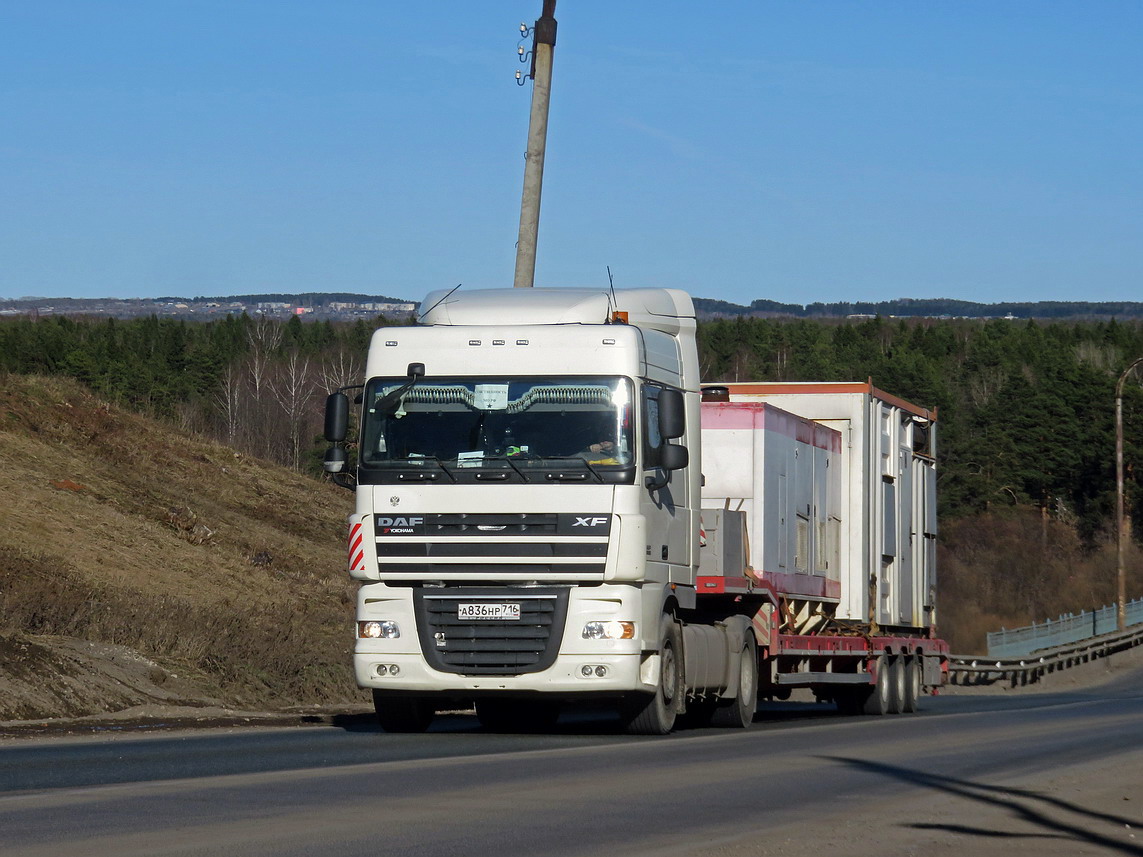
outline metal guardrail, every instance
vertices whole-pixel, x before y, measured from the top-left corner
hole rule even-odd
[[[1057,619],[1016,629],[1005,629],[987,634],[988,658],[1012,658],[1062,646],[1111,633],[1117,632],[1117,607],[1113,605],[1092,611],[1061,616]],[[1138,599],[1125,604],[1127,627],[1143,623],[1143,599]]]
[[[1091,637],[1076,643],[1058,646],[1020,657],[965,656],[949,655],[950,683],[963,686],[988,685],[1004,682],[1016,687],[1034,683],[1045,675],[1109,656],[1115,653],[1143,644],[1143,626],[1115,633]]]

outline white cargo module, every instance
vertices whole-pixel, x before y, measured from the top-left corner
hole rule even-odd
[[[703,402],[704,508],[751,508],[750,539],[780,533],[792,514],[810,545],[802,562],[780,564],[781,553],[751,547],[751,563],[782,591],[817,595],[827,603],[837,598],[835,618],[869,623],[884,628],[927,628],[935,625],[936,456],[936,412],[916,406],[878,390],[870,383],[725,383],[731,405]],[[834,474],[835,458],[815,435],[811,443],[797,441],[799,462],[795,469],[764,450],[789,431],[787,418],[777,408],[814,420],[838,439],[840,466]],[[737,408],[762,405],[753,428],[754,467],[745,455],[746,440],[734,436],[747,430]],[[812,448],[813,468],[800,461]],[[781,484],[787,484],[788,500],[779,493]]]
[[[776,592],[803,596],[837,603],[840,593],[838,541],[842,441],[839,432],[764,403],[726,403],[704,402],[701,408],[705,522],[711,508],[745,512],[749,573],[758,581],[771,585]]]

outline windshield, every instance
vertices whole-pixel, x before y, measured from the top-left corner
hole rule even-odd
[[[448,377],[418,380],[411,388],[407,379],[372,379],[365,389],[361,461],[363,468],[433,468],[444,471],[454,481],[475,471],[494,469],[511,471],[504,477],[528,481],[539,471],[563,468],[594,475],[599,482],[601,473],[632,468],[632,382],[621,378],[575,377],[513,379]]]

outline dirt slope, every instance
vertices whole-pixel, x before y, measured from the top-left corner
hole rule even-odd
[[[349,493],[111,406],[66,380],[0,375],[0,720],[106,712],[155,701],[266,707],[359,700],[349,668],[353,590],[343,565],[344,519],[352,504]]]

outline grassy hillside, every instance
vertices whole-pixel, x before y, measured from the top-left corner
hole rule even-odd
[[[68,379],[0,374],[0,655],[0,719],[86,714],[173,696],[260,707],[359,700],[349,665],[353,588],[342,563],[344,519],[352,504],[349,493],[106,404]],[[132,656],[147,662],[146,680],[133,687],[107,675]]]

